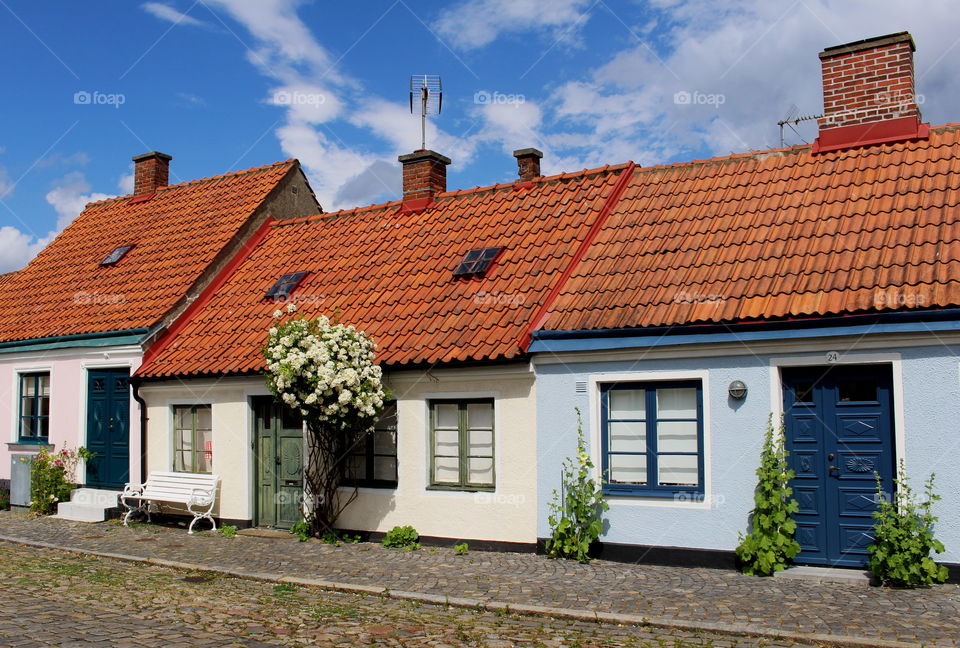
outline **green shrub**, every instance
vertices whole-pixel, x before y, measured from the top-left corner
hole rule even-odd
[[[583,563],[589,562],[589,550],[602,532],[602,513],[610,507],[604,499],[600,485],[592,477],[594,465],[587,451],[580,409],[575,407],[578,425],[577,457],[568,457],[562,464],[562,492],[553,491],[553,500],[549,504],[551,514],[547,517],[551,528],[551,537],[546,540],[545,549],[550,557],[575,559]]]
[[[798,503],[792,497],[792,488],[788,485],[795,473],[788,468],[786,460],[788,453],[785,448],[782,418],[778,431],[774,429],[772,414],[769,418],[762,450],[760,465],[756,472],[758,480],[754,498],[755,506],[751,512],[752,532],[745,537],[740,533],[740,543],[736,551],[743,572],[748,575],[769,576],[784,569],[788,563],[801,549],[795,538],[796,524],[791,516],[799,510]]]
[[[396,526],[387,532],[382,541],[383,546],[389,548],[400,548],[410,550],[420,549],[419,534],[412,526]]]
[[[469,549],[468,543],[464,542],[463,543],[455,544],[453,548],[455,555],[464,555],[468,553]]]
[[[5,489],[0,489],[0,510],[8,510],[10,507],[10,495],[9,490]]]
[[[298,537],[300,542],[306,542],[310,537],[310,524],[304,520],[300,521],[295,523],[291,527],[290,532]]]
[[[234,538],[237,534],[238,528],[233,525],[222,525],[218,531],[223,537],[228,538]]]
[[[902,587],[919,587],[944,582],[949,574],[947,568],[936,563],[931,557],[931,553],[941,553],[945,551],[944,545],[934,537],[933,528],[938,518],[931,511],[933,504],[941,498],[934,493],[935,474],[931,474],[925,485],[923,502],[918,502],[909,485],[902,459],[895,482],[895,493],[892,498],[887,498],[882,489],[882,484],[877,474],[877,489],[878,507],[873,516],[877,521],[874,528],[874,542],[867,548],[870,555],[868,567],[881,584]]]
[[[57,503],[69,500],[71,490],[77,487],[73,480],[79,460],[89,460],[95,455],[82,446],[73,451],[63,447],[59,452],[51,452],[50,448],[45,447],[32,459],[31,480],[31,493],[30,510],[41,515],[49,515],[57,511]]]

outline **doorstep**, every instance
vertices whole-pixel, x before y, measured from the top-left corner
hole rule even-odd
[[[775,578],[782,579],[792,579],[810,582],[859,585],[868,586],[873,585],[873,578],[870,572],[855,568],[839,568],[808,566],[795,566],[774,574]]]

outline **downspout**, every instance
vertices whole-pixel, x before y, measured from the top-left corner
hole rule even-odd
[[[140,484],[146,483],[147,479],[147,426],[148,422],[147,407],[146,403],[139,392],[141,380],[135,377],[131,377],[130,383],[133,389],[133,397],[140,407]]]

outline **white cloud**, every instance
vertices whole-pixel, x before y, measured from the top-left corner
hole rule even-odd
[[[467,0],[443,12],[433,25],[436,30],[447,39],[452,47],[464,50],[476,49],[488,45],[503,34],[531,31],[543,31],[549,33],[553,39],[562,38],[566,40],[587,22],[588,15],[585,11],[591,0],[553,0],[547,4],[540,0]]]
[[[146,2],[141,6],[144,10],[158,18],[176,24],[181,24],[195,26],[200,26],[206,24],[201,21],[178,10],[166,4],[159,2]]]
[[[121,195],[132,194],[134,189],[135,175],[131,164],[131,169],[128,173],[121,176],[118,180],[117,186]]]
[[[951,20],[955,7],[949,0],[926,2],[922,13],[894,0],[813,0],[788,6],[759,0],[742,0],[733,4],[696,0],[678,2],[662,0],[654,4],[659,11],[653,21],[635,28],[638,34],[656,34],[658,42],[673,43],[671,51],[659,55],[641,42],[614,54],[585,78],[569,81],[551,92],[544,121],[551,126],[543,137],[556,147],[558,155],[567,165],[581,161],[587,166],[631,159],[646,164],[686,158],[705,149],[715,155],[779,146],[778,122],[794,105],[801,115],[817,114],[822,110],[819,53],[824,47],[903,30],[910,30],[916,41],[918,91],[926,95],[925,116],[942,124],[960,98],[960,89],[949,78],[950,64],[934,63],[950,51],[956,40]],[[816,123],[808,122],[797,127],[806,142],[816,136]],[[677,92],[703,102],[676,103]],[[800,137],[788,130],[787,143],[800,143]]]
[[[34,237],[14,227],[5,225],[0,228],[0,273],[4,273],[17,270],[23,267],[41,250],[53,239],[53,233],[39,240]]]
[[[84,175],[79,172],[73,172],[66,175],[55,183],[54,187],[45,196],[46,201],[58,212],[57,228],[58,232],[71,223],[83,210],[87,203],[113,197],[107,194],[99,193],[90,193],[90,186],[86,181]]]

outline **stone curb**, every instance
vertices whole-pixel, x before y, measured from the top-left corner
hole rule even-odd
[[[52,543],[0,535],[0,541],[23,545],[107,558],[128,562],[136,562],[191,571],[203,571],[259,581],[287,583],[349,593],[370,594],[403,600],[419,601],[430,604],[571,620],[624,625],[646,626],[687,631],[700,631],[720,634],[797,641],[819,646],[834,646],[838,648],[924,648],[921,644],[852,636],[760,629],[748,625],[685,620],[544,606],[465,598],[389,589],[385,587],[343,583],[332,581],[210,566],[194,563],[70,547]]]

